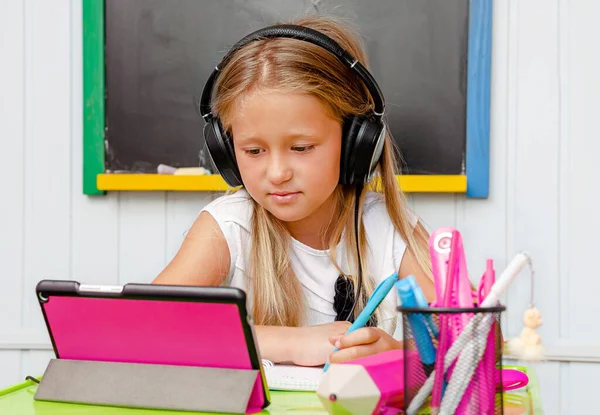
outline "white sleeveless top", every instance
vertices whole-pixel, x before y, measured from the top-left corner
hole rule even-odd
[[[294,273],[303,287],[308,309],[306,313],[306,325],[315,325],[334,322],[336,314],[333,307],[335,285],[339,272],[329,257],[328,250],[317,250],[291,238],[291,265]],[[247,288],[252,288],[250,277],[247,273],[251,240],[250,236],[251,228],[252,206],[248,192],[242,189],[235,193],[219,197],[201,209],[211,214],[218,224],[224,235],[228,245],[231,259],[229,272],[223,285],[236,287],[248,292]],[[376,284],[398,270],[407,246],[395,229],[388,215],[382,195],[373,191],[366,194],[363,218],[369,249],[369,274],[376,279]],[[393,289],[379,307],[381,315],[378,326],[390,333],[394,330],[397,313],[396,308],[398,304],[396,291]],[[337,245],[336,260],[345,273],[350,273],[346,258],[346,248],[344,242]],[[413,226],[417,223],[417,217],[410,212]],[[248,308],[250,313],[252,305],[248,295]]]

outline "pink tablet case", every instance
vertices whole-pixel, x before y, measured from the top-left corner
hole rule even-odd
[[[234,304],[179,301],[59,296],[52,296],[43,306],[58,357],[63,359],[160,364],[240,369],[252,369],[238,306]],[[259,411],[265,403],[261,375],[256,380],[248,405],[248,412]]]

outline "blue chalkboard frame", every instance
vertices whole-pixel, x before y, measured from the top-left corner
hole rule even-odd
[[[487,198],[489,194],[490,160],[490,105],[491,71],[492,19],[493,0],[470,0],[469,11],[469,20],[467,82],[466,141],[466,167],[467,185],[466,196],[474,198]]]

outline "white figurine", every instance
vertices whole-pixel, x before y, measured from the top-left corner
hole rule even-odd
[[[523,322],[525,326],[522,330],[520,336],[509,341],[509,351],[517,356],[521,359],[527,361],[538,361],[542,359],[544,355],[544,349],[541,343],[541,338],[535,330],[542,325],[542,319],[541,314],[537,308],[533,307],[527,310],[524,315]]]

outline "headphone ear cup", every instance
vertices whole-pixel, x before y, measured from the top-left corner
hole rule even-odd
[[[375,169],[379,161],[381,155],[385,137],[385,124],[379,119],[374,119],[364,116],[355,116],[347,119],[344,123],[342,143],[342,154],[340,168],[340,183],[350,185],[366,183]]]
[[[358,116],[351,116],[344,120],[342,135],[342,145],[341,154],[340,173],[339,184],[351,185],[354,184],[354,172],[355,158],[356,156],[354,148],[359,131],[362,124],[362,117]]]
[[[232,139],[223,129],[218,117],[214,117],[209,119],[205,125],[203,131],[204,137],[211,161],[219,173],[230,187],[235,187],[243,185],[237,164],[235,158]]]

